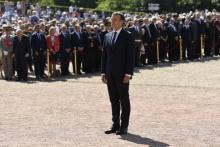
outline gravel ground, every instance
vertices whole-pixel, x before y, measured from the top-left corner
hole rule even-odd
[[[172,64],[167,63],[157,66],[148,67],[137,70],[131,84],[130,91],[131,107],[131,117],[129,130],[129,134],[124,136],[108,135],[104,135],[104,131],[111,126],[111,112],[106,85],[100,83],[100,75],[91,75],[78,77],[74,76],[67,79],[50,80],[39,82],[34,80],[27,83],[7,82],[0,80],[0,146],[7,147],[15,146],[34,147],[54,146],[63,147],[91,147],[95,146],[100,147],[115,147],[124,145],[126,147],[137,147],[141,146],[158,147],[174,146],[175,147],[220,147],[220,58],[214,58],[210,60],[177,64]]]

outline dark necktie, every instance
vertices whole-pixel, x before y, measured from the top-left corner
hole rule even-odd
[[[148,33],[149,37],[150,39],[151,37],[151,33],[149,29],[149,26],[146,26],[147,28]]]
[[[114,46],[117,33],[118,32],[114,32],[112,42],[112,46]]]
[[[81,40],[80,34],[81,33],[77,33],[77,35],[80,41],[80,38]]]
[[[158,31],[157,25],[155,23],[154,25],[156,30]]]
[[[41,40],[41,37],[39,32],[37,35],[39,40]]]
[[[101,44],[101,39],[99,33],[96,33],[96,35],[100,44]]]

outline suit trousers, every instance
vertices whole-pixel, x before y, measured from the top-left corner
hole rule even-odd
[[[114,74],[110,74],[106,76],[107,80],[107,83],[108,91],[110,99],[112,110],[112,116],[113,126],[116,127],[127,128],[129,124],[130,111],[130,107],[129,90],[129,84],[125,84],[121,81],[123,81],[123,77],[115,76]],[[121,111],[121,117],[120,114],[120,109]],[[121,119],[121,125],[120,122],[120,117]]]

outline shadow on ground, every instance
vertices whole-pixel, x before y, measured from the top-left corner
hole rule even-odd
[[[148,138],[143,137],[139,135],[129,133],[126,135],[122,135],[121,138],[118,139],[120,139],[134,143],[141,145],[148,145],[150,147],[166,147],[170,146],[169,144],[161,142]]]

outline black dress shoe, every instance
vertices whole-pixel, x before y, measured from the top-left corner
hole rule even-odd
[[[18,82],[22,80],[23,79],[17,78],[16,81]]]
[[[37,81],[38,80],[41,80],[41,77],[40,76],[36,76]]]
[[[105,134],[109,134],[116,133],[117,132],[119,128],[111,127],[113,128],[108,129],[110,130],[105,131]]]
[[[29,80],[25,78],[25,79],[22,80],[25,82],[27,82]]]
[[[119,129],[117,132],[116,130],[116,135],[124,135],[128,133],[128,128],[123,128]]]

